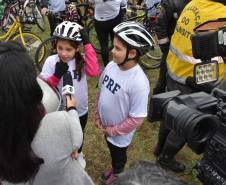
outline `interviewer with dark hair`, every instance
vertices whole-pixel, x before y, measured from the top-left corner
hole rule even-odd
[[[36,71],[33,62],[25,50],[18,43],[8,43],[0,42],[0,118],[0,179],[3,185],[19,184],[46,185],[73,185],[77,184],[88,185],[93,185],[92,181],[85,171],[81,168],[77,161],[72,159],[76,158],[76,150],[82,145],[82,132],[77,112],[75,106],[76,104],[74,99],[67,98],[69,112],[61,111],[46,114],[45,108],[42,103],[43,92],[36,79]]]

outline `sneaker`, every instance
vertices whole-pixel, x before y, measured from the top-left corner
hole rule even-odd
[[[104,172],[103,173],[100,178],[102,182],[103,181],[104,181],[108,179],[113,172],[112,168],[109,169]]]
[[[83,153],[82,152],[78,154],[78,156],[77,160],[82,167],[83,168],[87,167],[86,166],[86,161],[85,161]]]
[[[112,173],[110,173],[110,175],[107,179],[102,181],[102,185],[111,185],[116,178],[116,176]]]
[[[185,169],[185,165],[177,161],[173,158],[174,159],[168,159],[161,157],[161,154],[160,156],[157,160],[158,165],[159,164],[164,168],[170,169],[171,170],[177,173],[179,172],[183,172]]]

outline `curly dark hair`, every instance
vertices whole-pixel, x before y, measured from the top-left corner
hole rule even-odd
[[[45,162],[32,151],[31,143],[39,127],[41,119],[45,116],[45,110],[43,105],[41,102],[43,95],[42,91],[36,80],[36,72],[34,63],[26,51],[20,44],[13,42],[6,43],[4,42],[0,42],[0,105],[1,112],[0,117],[0,179],[14,183],[31,181],[38,171],[41,164]]]

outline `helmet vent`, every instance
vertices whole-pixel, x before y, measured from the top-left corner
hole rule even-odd
[[[63,35],[65,28],[65,26],[63,25],[61,30],[60,35]]]
[[[74,37],[79,34],[78,33],[78,32],[76,32],[71,36]]]
[[[73,27],[70,27],[68,31],[67,35],[69,38],[73,30]]]

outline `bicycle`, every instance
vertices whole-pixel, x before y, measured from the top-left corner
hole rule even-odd
[[[38,2],[35,0],[25,0],[24,3],[20,0],[21,2],[20,6],[21,6],[22,15],[24,15],[24,17],[25,21],[23,22],[28,22],[33,24],[37,24],[38,28],[42,31],[45,31],[45,21],[44,17],[41,13],[39,7],[37,6]]]
[[[96,52],[96,53],[101,54],[101,50],[99,42],[97,38],[97,34],[95,28],[94,11],[93,5],[88,2],[84,3],[83,3],[76,5],[78,13],[80,16],[79,21],[80,19],[79,24],[80,24],[86,28],[87,30],[88,36],[89,34],[89,39],[93,47]],[[109,48],[111,48],[112,47],[111,40],[109,43]],[[109,39],[110,41],[110,38]]]
[[[13,23],[7,31],[7,32],[0,35],[0,40],[5,41],[13,40],[21,43],[27,50],[30,56],[34,59],[36,50],[38,47],[42,42],[42,40],[36,35],[34,33],[26,32],[24,30],[21,22],[19,16],[17,16]],[[45,53],[45,52],[44,48],[40,50],[40,54],[38,58],[38,61],[41,61]]]
[[[24,24],[36,24],[41,31],[45,31],[45,23],[44,18],[41,14],[39,9],[36,3],[36,0],[18,0],[16,1],[10,1],[8,2],[4,12],[3,23],[1,26],[2,26],[2,30],[6,32],[8,28],[12,25],[13,21],[17,18],[15,17],[18,16],[20,17],[20,22]]]
[[[66,9],[65,14],[55,13],[54,14],[56,21],[60,23],[64,21],[68,21],[77,22],[85,27],[88,25],[91,18],[93,9],[92,8],[87,10],[87,8],[89,8],[87,3],[84,3],[76,5],[73,3],[67,3],[66,5]],[[38,70],[41,71],[43,64],[47,57],[51,55],[56,53],[56,46],[55,42],[56,38],[54,36],[49,38],[48,38],[41,43],[37,49],[36,53],[35,54],[35,62]],[[44,49],[45,50],[45,54],[40,62],[40,52]]]
[[[147,53],[141,58],[141,66],[145,68],[146,69],[155,69],[160,67],[161,57],[162,57],[162,53],[159,47],[158,42],[157,36],[153,28],[156,23],[156,21],[157,17],[155,16],[148,17],[147,14],[145,7],[140,6],[136,6],[129,4],[128,8],[127,9],[127,14],[124,20],[125,21],[133,21],[138,22],[143,25],[146,29],[151,35],[153,39],[152,38],[153,45],[153,49],[151,50]],[[136,14],[134,14],[134,8],[141,11],[136,11]]]
[[[15,8],[17,3],[10,3],[7,5],[6,6],[4,2],[4,6],[5,6],[4,8],[2,7],[4,9],[3,13],[3,17],[1,17],[0,24],[0,32],[1,30],[0,34],[4,34],[1,32],[7,32],[7,31],[12,24],[15,18],[14,19],[14,14],[16,14],[16,8]]]

